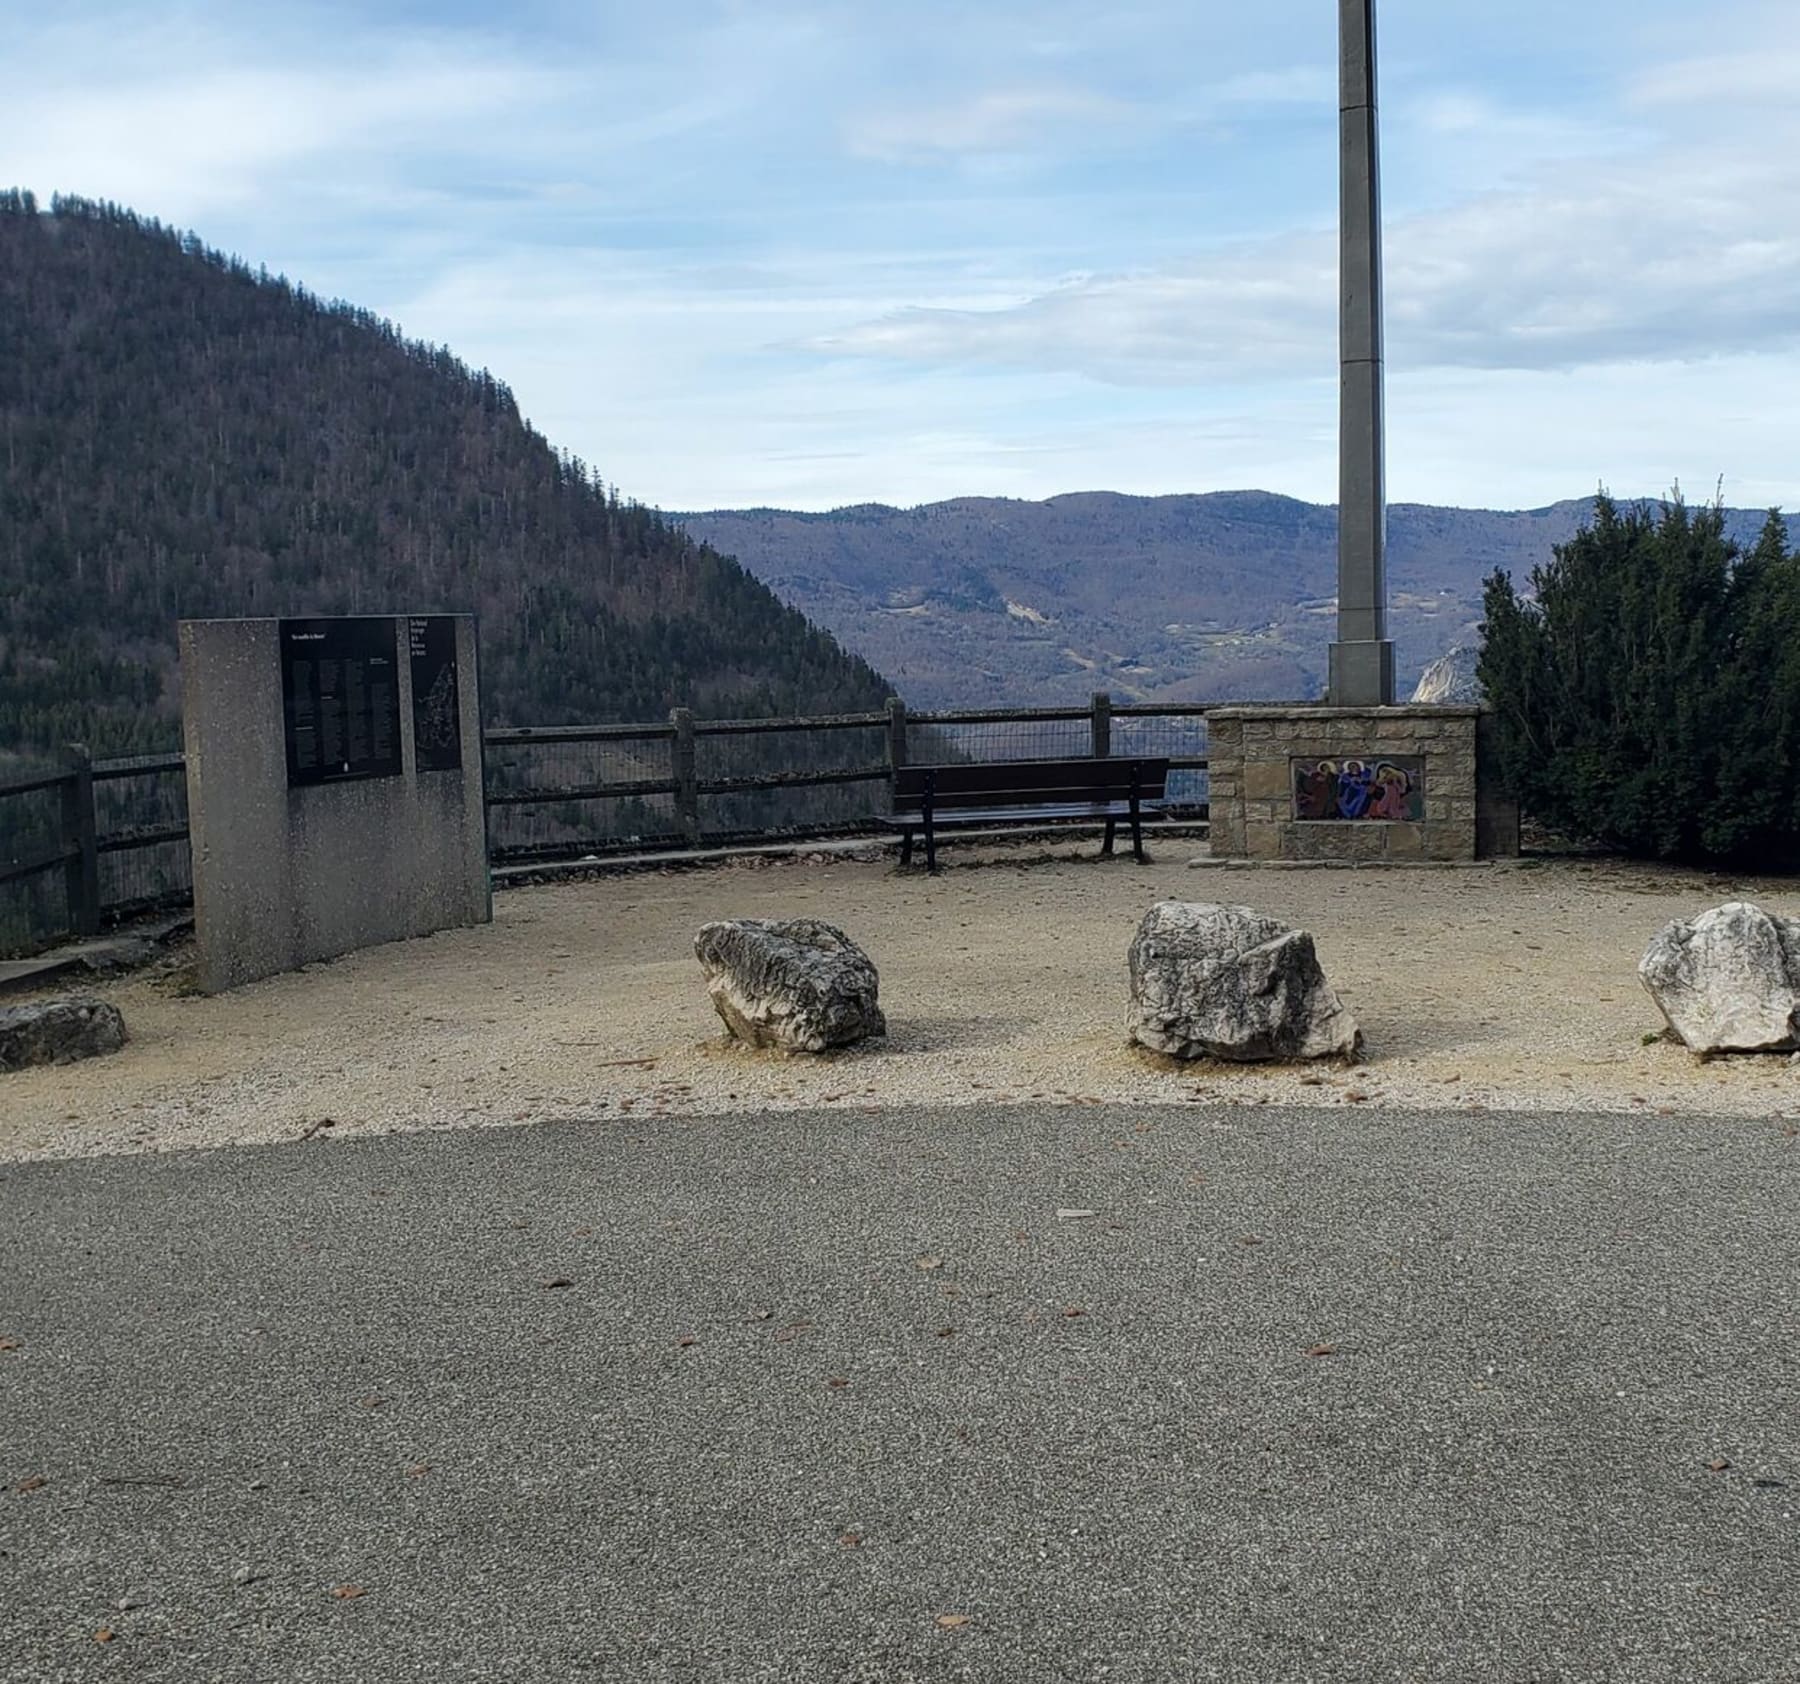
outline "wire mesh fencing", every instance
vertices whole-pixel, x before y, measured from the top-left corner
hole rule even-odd
[[[1006,718],[960,716],[953,713],[913,717],[908,724],[908,759],[911,764],[989,763],[1035,759],[1068,759],[1092,754],[1095,734],[1090,711],[1022,715]]]
[[[97,834],[100,907],[114,914],[183,903],[192,893],[185,767],[179,755],[148,755],[97,763],[93,770],[94,823]]]
[[[684,838],[675,808],[670,746],[675,732],[665,724],[621,728],[570,728],[560,731],[498,730],[488,733],[485,746],[489,852],[497,860],[553,859],[674,845]]]
[[[1204,812],[1208,802],[1208,776],[1204,763],[1208,755],[1208,733],[1204,714],[1115,714],[1111,720],[1110,745],[1112,755],[1167,759],[1172,762],[1167,784],[1165,807],[1184,814]]]
[[[64,872],[58,865],[39,871],[30,868],[61,850],[64,826],[61,785],[33,788],[0,788],[0,957],[31,951],[58,937],[72,925]]]
[[[866,830],[887,801],[886,720],[832,725],[796,719],[778,730],[757,728],[761,722],[697,722],[694,727],[694,760],[698,829],[703,838],[773,837]]]

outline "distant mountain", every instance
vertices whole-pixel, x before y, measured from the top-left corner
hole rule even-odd
[[[917,706],[1071,703],[1101,688],[1134,699],[1307,698],[1322,694],[1335,613],[1336,510],[1257,491],[1152,497],[1086,492],[1035,502],[969,497],[908,510],[868,504],[815,515],[762,509],[677,515],[689,533],[731,554],[781,596],[893,679]],[[1499,566],[1522,577],[1574,533],[1591,504],[1573,500],[1535,511],[1508,514],[1399,504],[1390,511],[1390,597],[1402,696],[1432,660],[1476,636],[1483,579]],[[1733,534],[1752,542],[1766,515],[1761,511],[1732,514]]]
[[[103,753],[178,741],[175,622],[182,617],[469,610],[481,615],[484,694],[492,721],[520,723],[656,718],[677,703],[719,715],[879,707],[889,685],[726,557],[603,484],[526,425],[507,386],[359,309],[330,303],[118,207],[64,199],[43,215],[28,194],[0,192],[0,758],[81,739]]]

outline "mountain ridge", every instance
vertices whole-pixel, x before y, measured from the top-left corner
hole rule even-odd
[[[882,669],[917,706],[1070,705],[1098,688],[1135,701],[1300,698],[1322,694],[1335,614],[1336,509],[1276,493],[1254,489],[1193,493],[1070,492],[1043,499],[961,497],[905,508],[871,502],[828,511],[718,510],[670,515],[689,532],[727,551],[781,597]],[[1593,499],[1570,498],[1529,510],[1466,510],[1421,503],[1395,503],[1389,509],[1389,593],[1397,658],[1405,690],[1431,660],[1478,635],[1482,583],[1497,567],[1522,575],[1575,533]],[[1732,534],[1752,542],[1768,511],[1733,510]]]

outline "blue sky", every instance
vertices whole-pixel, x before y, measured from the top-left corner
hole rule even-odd
[[[935,1],[669,0],[262,7],[1,0],[0,182],[116,199],[382,315],[507,379],[535,424],[633,495],[668,508],[924,501],[955,495],[1264,488],[1329,502],[1335,497],[1335,8],[1331,0]],[[1734,504],[1800,506],[1800,6],[1784,0],[1591,0],[1382,0],[1391,488],[1394,499],[1521,508],[1606,485],[1623,495],[1723,490]]]

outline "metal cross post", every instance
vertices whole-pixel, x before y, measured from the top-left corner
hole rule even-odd
[[[1339,706],[1391,705],[1394,699],[1393,645],[1388,638],[1383,360],[1382,266],[1375,0],[1340,0],[1341,338],[1338,635],[1329,652],[1329,702]]]

